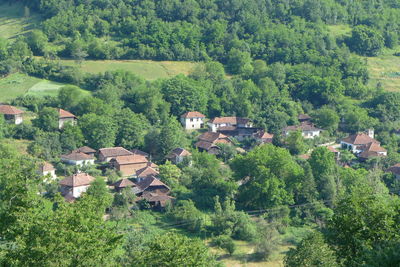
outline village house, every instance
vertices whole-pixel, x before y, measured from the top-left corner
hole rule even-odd
[[[204,133],[198,137],[199,142],[196,142],[195,147],[199,149],[201,151],[206,151],[211,154],[218,154],[220,149],[217,144],[232,144],[232,142],[229,138],[229,137],[220,133],[214,132],[206,132]]]
[[[394,174],[396,178],[396,179],[400,179],[400,163],[398,163],[390,167],[386,170],[386,172],[390,172]]]
[[[99,149],[99,153],[98,158],[100,162],[108,162],[112,159],[114,159],[119,156],[126,156],[133,155],[133,153],[122,147],[113,147],[109,148],[103,148]]]
[[[306,139],[314,139],[315,137],[319,137],[322,131],[323,130],[316,127],[311,123],[301,123],[300,125],[288,126],[283,129],[283,135],[285,136],[289,136],[290,133],[296,131],[301,131],[302,136]]]
[[[177,148],[173,150],[165,157],[169,160],[175,164],[179,164],[179,163],[183,162],[186,157],[191,156],[191,153],[185,149],[183,148]]]
[[[75,115],[65,110],[61,109],[58,110],[59,114],[59,129],[63,128],[63,127],[65,123],[69,123],[73,125],[76,125],[77,119]]]
[[[190,111],[192,112],[187,112],[181,116],[181,122],[185,129],[187,130],[200,129],[204,127],[204,123],[205,117],[206,116],[201,113],[196,111]]]
[[[8,105],[0,105],[0,114],[3,114],[4,116],[5,121],[9,123],[15,124],[17,125],[22,123],[23,121],[23,116],[22,118],[23,111],[16,108],[16,107]]]
[[[150,155],[149,154],[138,149],[132,149],[134,150],[130,150],[133,154],[140,155],[146,157],[148,159],[150,159]]]
[[[80,166],[89,165],[93,165],[95,159],[93,155],[89,155],[84,153],[78,152],[74,152],[74,151],[69,154],[63,155],[61,155],[61,161],[67,164],[71,165]]]
[[[309,124],[311,123],[311,119],[312,119],[309,115],[305,114],[299,114],[298,117],[298,121],[301,123],[305,123]]]
[[[140,169],[136,171],[136,175],[135,176],[137,180],[138,181],[139,181],[149,176],[155,176],[159,175],[159,173],[157,169],[158,165],[157,167],[154,163],[151,163],[149,162],[146,167]]]
[[[367,133],[361,133],[355,134],[343,139],[340,144],[343,149],[347,149],[358,156],[361,159],[365,160],[372,157],[376,157],[387,156],[387,150],[381,147],[379,142],[374,139],[374,132],[371,128]]]
[[[96,152],[97,151],[87,146],[82,146],[84,147],[81,147],[72,151],[73,152],[82,153],[95,157]]]
[[[147,158],[143,156],[139,155],[128,155],[124,156],[119,156],[115,158],[110,161],[110,165],[117,170],[121,172],[123,176],[131,176],[135,175],[137,170],[141,169],[149,165],[154,168],[158,167],[156,164],[149,162]]]
[[[154,176],[149,176],[136,183],[137,186],[133,188],[134,192],[138,197],[136,201],[138,202],[142,200],[146,200],[152,207],[158,208],[162,208],[166,207],[167,203],[173,200],[173,197],[169,196],[170,188],[165,184]]]
[[[119,192],[125,188],[135,187],[137,185],[127,178],[125,178],[118,181],[112,185],[117,192]]]
[[[274,135],[267,132],[263,130],[261,130],[254,134],[254,138],[256,139],[257,143],[261,144],[272,143]]]
[[[39,164],[39,174],[45,177],[49,177],[52,181],[53,180],[57,178],[55,171],[56,170],[52,164],[47,162],[46,162]]]
[[[231,127],[229,128],[222,128],[226,130],[231,129],[231,130],[239,128],[252,128],[253,126],[252,122],[248,118],[234,117],[216,117],[208,122],[208,126],[211,132],[217,132],[220,128],[225,127]]]
[[[336,161],[337,160],[339,160],[340,156],[340,151],[335,148],[336,147],[331,146],[327,146],[327,148],[330,152],[334,153]]]
[[[60,191],[61,191],[62,195],[68,198],[79,198],[82,194],[82,193],[86,192],[90,185],[95,179],[95,178],[86,173],[78,173],[61,180],[59,183],[61,187]]]

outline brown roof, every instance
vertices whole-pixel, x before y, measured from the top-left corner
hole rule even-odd
[[[160,173],[152,167],[151,166],[147,166],[143,168],[136,171],[136,176],[140,178],[141,178],[153,175],[154,176],[158,175]]]
[[[168,186],[154,176],[149,176],[145,178],[144,179],[137,183],[137,185],[142,192],[146,190],[148,188],[154,186],[163,186],[167,188],[167,189],[171,189]]]
[[[86,173],[79,173],[68,177],[60,181],[60,185],[72,187],[76,187],[80,186],[89,185],[93,180],[94,182],[95,178]]]
[[[309,115],[305,114],[300,114],[299,113],[298,118],[299,121],[310,120],[311,118]]]
[[[145,152],[138,149],[134,149],[130,151],[134,154],[141,155],[145,157],[149,157],[149,154]]]
[[[59,118],[76,118],[76,116],[68,111],[64,110],[60,108],[59,111]]]
[[[398,163],[390,167],[386,170],[387,172],[391,172],[397,175],[400,175],[400,163]]]
[[[358,134],[350,135],[350,136],[343,139],[341,140],[344,142],[355,145],[365,145],[371,143],[375,143],[380,144],[378,141],[372,138],[366,134],[364,133],[360,133]]]
[[[75,150],[72,151],[74,152],[89,153],[94,153],[97,151],[87,146],[82,146],[84,147],[81,147]]]
[[[122,147],[112,147],[110,148],[103,148],[99,149],[99,152],[102,156],[107,157],[115,157],[122,156],[133,155],[133,153]]]
[[[198,137],[199,140],[209,142],[214,142],[219,139],[228,139],[228,136],[225,135],[220,133],[214,132],[206,132],[202,134]]]
[[[146,192],[144,192],[142,196],[139,198],[147,200],[149,202],[161,202],[170,200],[174,199],[174,198],[164,193]]]
[[[385,148],[381,147],[379,143],[370,143],[366,145],[365,151],[376,152],[387,152],[387,150]]]
[[[216,145],[210,142],[204,141],[199,141],[195,143],[195,147],[200,148],[206,150],[208,150],[213,147],[217,147]]]
[[[140,155],[134,154],[132,155],[119,156],[114,159],[119,165],[131,164],[140,163],[144,163],[148,162],[148,159],[145,157]]]
[[[190,111],[192,112],[187,112],[180,116],[183,118],[205,118],[205,115],[199,112],[195,111]]]
[[[322,131],[322,129],[315,127],[313,124],[309,123],[303,123],[299,125],[289,126],[285,127],[284,130],[284,131],[288,132],[289,131],[295,131],[299,130],[304,131]]]
[[[74,151],[69,154],[63,155],[61,155],[61,159],[74,160],[72,161],[86,160],[90,160],[95,158],[91,155],[89,155],[84,153],[78,152],[74,152]]]
[[[249,120],[251,119],[239,117],[216,117],[210,121],[210,123],[217,124],[237,124],[245,124],[251,121]]]
[[[117,188],[133,187],[137,185],[128,179],[126,178],[124,179],[122,179],[113,184],[114,187]]]
[[[335,147],[329,146],[328,145],[327,149],[332,152],[334,153],[338,153],[339,151],[334,148]]]
[[[168,158],[173,158],[177,156],[181,156],[183,157],[192,155],[191,154],[191,153],[185,149],[183,148],[177,148],[173,150],[165,157]]]
[[[16,115],[24,113],[22,112],[24,111],[20,110],[13,106],[7,105],[0,105],[0,113],[7,115]]]
[[[310,158],[310,155],[304,154],[300,155],[297,157],[307,160]]]
[[[51,163],[45,162],[41,164],[40,167],[41,172],[50,171],[51,171],[55,170],[54,166]]]
[[[263,130],[264,131],[261,131],[255,134],[256,137],[262,139],[273,139],[274,135],[267,132]]]

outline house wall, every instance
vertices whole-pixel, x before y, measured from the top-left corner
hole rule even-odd
[[[302,136],[307,139],[307,138],[310,139],[314,139],[314,138],[319,136],[320,135],[320,131],[302,131]]]
[[[186,130],[195,129],[200,129],[204,127],[204,118],[181,118],[181,122]]]
[[[45,171],[43,172],[43,176],[50,176],[51,179],[56,179],[57,177],[55,171],[55,170],[51,171]]]
[[[82,193],[86,192],[89,187],[89,185],[84,185],[86,186],[73,187],[72,190],[72,195],[76,198],[80,197],[82,194]]]
[[[78,166],[89,165],[93,165],[94,163],[94,159],[88,160],[84,160],[76,161],[72,160],[62,159],[62,162],[66,163],[66,164]]]
[[[358,149],[357,148],[355,145],[341,141],[341,147],[349,150],[352,152],[357,154],[362,152],[362,150]]]
[[[72,125],[76,125],[76,119],[72,118],[60,118],[59,121],[59,129],[61,129],[64,125],[64,124],[68,122],[72,124]]]

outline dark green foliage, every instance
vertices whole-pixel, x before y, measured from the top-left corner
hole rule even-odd
[[[79,125],[82,130],[87,141],[87,145],[95,149],[107,147],[112,147],[115,141],[117,128],[113,119],[107,116],[100,116],[92,113],[88,113],[81,117],[79,121]]]
[[[235,252],[236,248],[236,246],[232,238],[226,235],[221,235],[212,239],[212,241],[213,245],[214,245],[225,250],[231,255]]]
[[[182,223],[183,227],[192,232],[199,232],[204,230],[205,224],[205,215],[196,208],[194,204],[191,200],[182,200],[177,203],[169,213],[169,215],[177,224]]]
[[[37,118],[33,121],[33,125],[45,131],[54,131],[58,129],[59,125],[58,121],[59,117],[57,110],[54,108],[48,107],[44,107],[46,108],[41,109],[39,113]]]
[[[360,25],[355,27],[352,31],[352,35],[349,41],[349,47],[356,52],[361,55],[370,56],[377,56],[380,52],[384,46],[384,39],[382,35],[376,30],[370,27],[364,25]]]

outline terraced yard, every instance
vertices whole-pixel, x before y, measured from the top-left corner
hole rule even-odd
[[[395,56],[392,54],[387,55],[383,55],[378,57],[369,57],[367,58],[369,73],[370,71],[370,85],[375,86],[379,83],[381,83],[384,89],[388,91],[400,91],[400,56]]]
[[[25,9],[22,4],[15,4],[11,5],[7,4],[0,4],[0,36],[3,38],[10,39],[15,38],[28,32],[32,29],[39,20],[39,17],[31,12]]]

